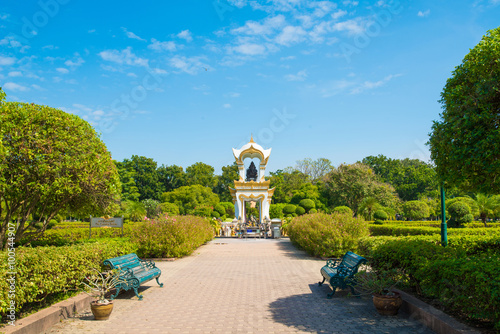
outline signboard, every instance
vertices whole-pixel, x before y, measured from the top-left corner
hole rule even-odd
[[[91,238],[91,231],[92,227],[103,227],[120,228],[122,229],[121,234],[123,238],[123,216],[118,218],[112,218],[94,217],[90,216],[89,233],[89,238]]]
[[[116,227],[121,228],[123,225],[123,218],[104,218],[95,217],[91,218],[91,227]]]

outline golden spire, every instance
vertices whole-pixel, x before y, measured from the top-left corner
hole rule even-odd
[[[250,144],[251,143],[255,143],[253,139],[253,134],[251,134]]]

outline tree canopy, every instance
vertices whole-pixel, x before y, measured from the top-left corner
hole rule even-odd
[[[186,179],[188,185],[200,185],[211,188],[216,185],[216,179],[214,173],[214,168],[211,166],[202,162],[198,162],[186,168]]]
[[[0,184],[0,214],[2,225],[0,236],[0,248],[5,247],[6,231],[9,222],[15,221],[19,225],[15,237],[18,241],[24,236],[33,236],[44,232],[50,220],[62,210],[67,209],[73,212],[84,212],[88,214],[103,214],[120,193],[120,185],[117,170],[106,147],[90,124],[77,116],[46,106],[15,102],[3,102],[0,106],[1,132],[1,141],[4,148],[0,165],[4,167]],[[43,226],[34,232],[27,232],[29,227],[39,226]]]
[[[436,165],[438,175],[449,184],[458,186],[465,190],[493,194],[500,192],[500,65],[500,27],[489,31],[475,47],[467,54],[460,65],[456,67],[441,93],[441,103],[444,110],[441,114],[441,120],[434,121],[429,141],[431,156]]]

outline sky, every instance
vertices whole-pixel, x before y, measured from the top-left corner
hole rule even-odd
[[[93,125],[115,160],[121,160],[137,155],[153,158],[158,164],[187,166],[200,161],[214,166],[216,174],[234,161],[231,148],[239,148],[253,137],[257,143],[272,150],[267,170],[272,171],[295,165],[296,161],[306,158],[328,158],[336,166],[342,163],[353,163],[367,156],[382,154],[391,158],[411,158],[429,161],[428,136],[441,111],[440,94],[452,71],[489,30],[500,26],[500,0],[337,1],[273,0],[266,1],[214,0],[81,1],[77,0],[3,0],[0,4],[0,84],[10,101],[32,102],[57,108],[78,115]]]

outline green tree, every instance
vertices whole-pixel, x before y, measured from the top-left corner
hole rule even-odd
[[[288,167],[283,170],[278,170],[275,172],[271,172],[269,177],[270,183],[270,187],[275,189],[272,199],[272,203],[289,203],[291,200],[295,192],[300,190],[304,184],[308,184],[308,176],[301,172],[292,168]]]
[[[164,202],[166,203],[162,203],[158,206],[160,207],[160,212],[163,213],[171,215],[179,215],[180,211],[177,205],[173,203],[172,203]]]
[[[448,225],[451,227],[460,227],[467,223],[470,223],[473,219],[473,215],[471,214],[471,210],[469,206],[464,202],[457,201],[451,205],[448,209],[450,215],[450,219],[448,221]]]
[[[200,185],[206,187],[213,188],[216,184],[216,179],[214,173],[214,168],[206,163],[198,162],[186,168],[186,179],[188,185]]]
[[[203,206],[208,207],[215,207],[219,203],[219,199],[217,195],[213,193],[211,189],[200,185],[194,185],[190,186],[184,186],[176,189],[171,192],[167,192],[163,194],[163,202],[167,202],[176,204],[179,208],[181,214],[194,214],[195,208]]]
[[[414,201],[409,201],[404,203],[403,207],[403,211],[406,218],[413,220],[419,220],[424,218],[428,218],[430,215],[429,208],[426,203],[426,202],[416,200]]]
[[[327,197],[330,207],[341,206],[347,206],[352,209],[355,215],[357,214],[359,205],[364,198],[369,197],[374,197],[381,205],[389,207],[396,207],[399,203],[399,199],[396,194],[394,189],[391,185],[381,182],[378,176],[372,170],[369,166],[359,163],[349,165],[343,164],[333,170],[327,175],[324,187],[325,197]]]
[[[480,193],[476,193],[473,199],[478,212],[479,212],[479,216],[486,228],[487,225],[486,222],[487,218],[492,218],[497,210],[500,208],[500,196],[496,195],[489,195]]]
[[[125,202],[124,203],[124,208],[125,216],[129,218],[132,221],[136,222],[143,221],[147,214],[147,212],[145,208],[143,203],[129,200]]]
[[[362,163],[366,164],[372,168],[375,173],[380,177],[382,181],[391,184],[395,189],[399,196],[403,201],[416,200],[421,197],[429,197],[438,198],[438,179],[434,167],[424,162],[417,159],[394,159],[388,158],[383,155],[377,156],[369,156],[363,159]]]
[[[133,155],[130,160],[128,159],[124,159],[123,164],[128,170],[130,168],[134,170],[134,179],[140,195],[138,200],[152,199],[159,200],[163,191],[163,190],[157,174],[157,163],[153,159],[142,156]]]
[[[146,216],[151,219],[152,218],[156,218],[159,214],[161,212],[160,203],[159,201],[151,199],[148,199],[141,201],[146,211]]]
[[[300,206],[304,208],[306,212],[309,212],[309,210],[314,209],[316,206],[313,200],[306,198],[307,199],[302,199],[299,203]]]
[[[122,162],[114,161],[115,165],[116,165],[120,180],[121,184],[121,200],[124,201],[130,200],[133,201],[139,201],[140,194],[135,182],[135,171],[131,166],[126,164]]]
[[[161,189],[165,192],[169,192],[180,187],[187,185],[186,175],[182,167],[175,165],[167,166],[163,165],[157,168],[158,180],[161,185]]]
[[[234,187],[234,181],[239,179],[238,165],[234,162],[232,165],[222,166],[222,175],[216,175],[216,186],[214,187],[214,191],[219,197],[221,201],[225,201],[227,202],[232,201],[232,197],[229,190],[229,187]]]
[[[313,160],[310,158],[306,158],[298,161],[296,163],[295,169],[308,176],[309,180],[314,184],[318,181],[323,179],[333,168],[331,161],[325,158],[318,158],[317,160]]]
[[[3,102],[0,107],[1,141],[3,148],[1,166],[2,170],[0,184],[0,216],[2,223],[0,230],[0,249],[5,247],[9,224],[15,221],[18,225],[14,240],[19,241],[23,236],[28,238],[42,235],[49,223],[58,213],[67,210],[81,214],[99,215],[112,212],[106,211],[119,198],[120,190],[119,178],[116,168],[106,147],[90,124],[77,116],[46,106],[15,102]],[[28,231],[28,229],[41,224],[41,228],[36,231]]]
[[[361,202],[358,209],[358,213],[359,213],[367,220],[373,220],[373,216],[374,212],[378,210],[381,207],[376,198],[372,197],[365,197]]]
[[[460,65],[456,67],[441,93],[441,103],[444,110],[441,115],[441,121],[434,121],[429,141],[431,156],[435,163],[438,175],[449,184],[458,186],[467,191],[475,191],[490,194],[500,193],[500,160],[498,156],[500,149],[500,80],[500,27],[489,31],[482,39],[465,57]]]

